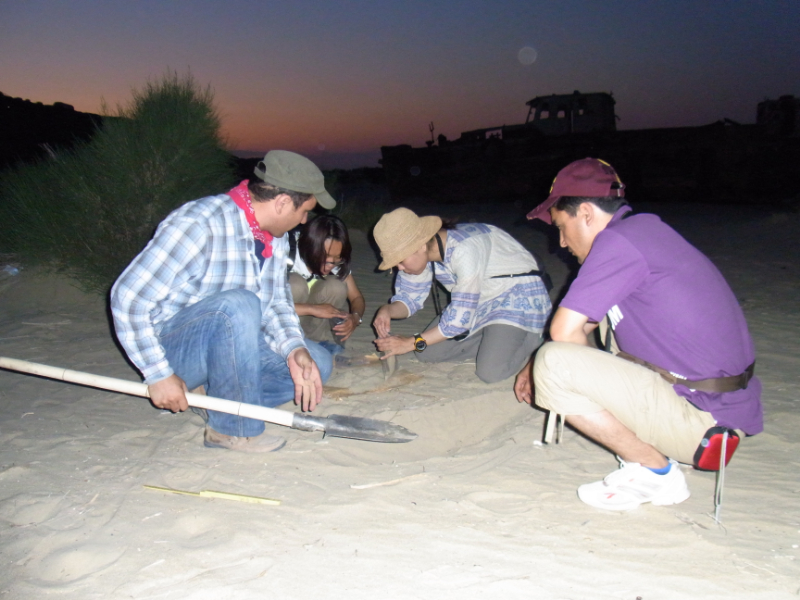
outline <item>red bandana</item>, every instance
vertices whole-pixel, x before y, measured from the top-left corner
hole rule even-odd
[[[262,255],[265,258],[272,258],[272,248],[271,244],[273,237],[270,233],[261,229],[256,219],[254,211],[252,206],[250,194],[248,188],[248,180],[243,180],[239,185],[231,190],[227,193],[236,204],[240,208],[244,211],[248,223],[255,239],[259,240],[265,245]]]

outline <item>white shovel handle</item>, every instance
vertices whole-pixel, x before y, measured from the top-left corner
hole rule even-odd
[[[142,383],[103,376],[16,359],[0,357],[0,368],[23,372],[31,374],[97,388],[104,389],[141,397],[150,398],[148,386]],[[189,405],[196,407],[264,421],[285,426],[292,427],[295,413],[277,409],[238,402],[192,393],[185,393]]]

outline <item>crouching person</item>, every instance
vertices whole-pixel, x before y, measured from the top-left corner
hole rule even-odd
[[[343,220],[331,215],[325,215],[314,218],[297,232],[290,232],[289,283],[296,311],[300,318],[300,323],[307,338],[317,342],[333,354],[337,354],[343,350],[345,342],[362,322],[365,306],[365,300],[357,285],[350,267],[352,249],[347,228]]]
[[[711,261],[653,214],[634,215],[624,198],[624,187],[612,167],[597,159],[583,159],[567,166],[556,176],[550,197],[527,216],[556,225],[560,234],[560,243],[579,259],[580,271],[553,317],[550,333],[553,341],[540,348],[533,367],[533,387],[530,370],[522,370],[514,387],[519,400],[534,403],[564,416],[570,425],[616,454],[622,466],[603,480],[578,487],[579,498],[591,506],[613,510],[630,510],[646,502],[666,506],[684,501],[691,494],[677,462],[693,464],[699,446],[709,430],[717,425],[734,431],[740,436],[758,434],[763,428],[760,381],[753,375],[754,347],[742,312],[731,289]],[[587,336],[606,318],[619,348],[617,355],[590,347]]]
[[[486,383],[496,383],[516,374],[542,342],[542,332],[552,308],[546,285],[547,275],[531,253],[505,231],[491,225],[475,223],[446,225],[439,216],[419,217],[409,209],[399,208],[382,216],[374,229],[374,238],[381,251],[381,271],[397,267],[396,292],[389,302],[377,311],[373,324],[379,336],[374,343],[387,357],[413,352],[421,362],[432,363],[475,359],[477,376]],[[412,336],[391,335],[391,320],[408,318],[422,308],[437,280],[451,293],[451,302],[423,332]]]
[[[304,410],[312,411],[321,400],[322,384],[331,372],[331,354],[312,342],[305,342],[292,302],[286,278],[287,232],[305,220],[318,201],[324,208],[333,208],[335,202],[325,190],[322,172],[309,160],[289,151],[270,151],[254,170],[260,181],[244,182],[226,193],[189,202],[171,213],[159,226],[152,240],[124,271],[111,290],[111,307],[118,339],[147,384],[154,406],[175,412],[187,410],[186,390],[205,385],[208,395],[259,406],[275,406],[293,399]],[[285,439],[267,434],[262,421],[210,411],[204,437],[205,446],[248,452],[269,452],[283,447]]]

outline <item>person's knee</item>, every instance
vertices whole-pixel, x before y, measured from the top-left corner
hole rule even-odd
[[[227,290],[219,293],[220,302],[218,310],[227,313],[233,314],[237,313],[248,314],[257,314],[260,320],[261,307],[259,298],[252,291],[241,289],[235,289],[233,290]]]
[[[236,332],[259,330],[261,319],[261,304],[259,298],[251,291],[240,289],[223,291],[218,294],[218,302],[215,307],[216,312],[224,317],[229,326]]]
[[[542,382],[552,377],[561,367],[564,363],[564,353],[569,350],[569,344],[562,342],[549,342],[542,345],[536,353],[533,370],[534,384],[538,386]]]
[[[512,375],[506,369],[488,368],[483,368],[479,365],[476,369],[476,374],[484,383],[491,384],[496,383],[505,379]]]
[[[309,290],[307,282],[299,275],[293,272],[289,277],[290,290],[295,304],[303,304],[307,303],[309,295]]]
[[[334,276],[330,276],[325,279],[317,280],[311,290],[309,297],[309,303],[316,304],[330,304],[337,307],[342,306],[347,302],[347,284]]]
[[[523,363],[518,360],[505,362],[501,364],[494,364],[483,361],[479,361],[476,367],[476,374],[484,383],[491,384],[502,381],[516,375],[521,369],[524,363],[528,361],[526,356]]]
[[[307,339],[306,343],[309,353],[319,369],[321,377],[323,383],[327,382],[333,370],[333,356],[323,347],[317,343]]]
[[[523,367],[528,363],[533,352],[539,344],[532,347],[530,345],[525,345],[516,352],[510,353],[507,352],[499,356],[493,357],[481,356],[479,353],[476,369],[476,373],[481,380],[486,383],[496,383],[502,381],[518,374]]]

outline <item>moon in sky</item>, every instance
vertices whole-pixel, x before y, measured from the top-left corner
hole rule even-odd
[[[538,53],[534,47],[525,46],[519,50],[518,55],[518,59],[520,63],[524,66],[528,66],[532,64],[536,61]]]

